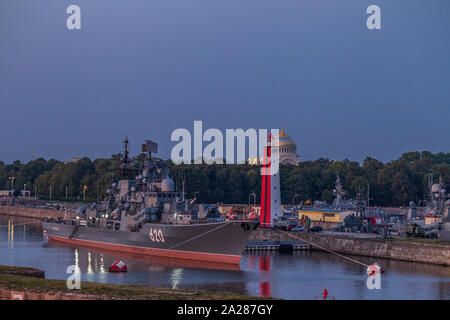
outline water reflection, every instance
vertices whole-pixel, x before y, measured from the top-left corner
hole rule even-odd
[[[37,240],[42,238],[40,234],[39,237],[36,237],[36,231],[43,233],[42,232],[42,228],[39,220],[18,217],[4,216],[0,216],[0,241],[6,243],[10,248],[14,248],[16,242],[24,242]],[[31,235],[32,239],[28,239]]]
[[[92,268],[91,254],[92,253],[88,252],[88,263],[87,272],[88,274],[92,274],[94,272]]]
[[[74,250],[74,264],[77,268],[78,270],[79,268],[79,255],[78,250],[76,247]]]
[[[42,228],[36,220],[0,216],[0,239],[0,264],[29,266],[45,270],[47,278],[67,279],[66,269],[70,265],[76,264],[82,272],[81,277],[83,281],[145,285],[173,288],[203,289],[243,293],[258,296],[271,296],[289,299],[313,299],[322,297],[323,289],[327,289],[329,296],[338,299],[450,299],[450,267],[362,257],[355,257],[361,262],[371,264],[376,261],[387,271],[382,276],[382,290],[367,290],[365,268],[336,256],[319,252],[295,252],[291,255],[274,253],[244,255],[239,266],[191,261],[123,253],[86,247],[73,247],[69,245],[52,241],[48,242],[43,236]],[[110,273],[106,270],[117,259],[125,261],[128,266],[128,273]]]
[[[177,289],[177,285],[181,282],[182,277],[183,269],[179,268],[174,268],[172,272],[170,278],[171,283],[172,285],[172,289]]]
[[[100,273],[105,273],[104,258],[102,253],[100,256],[100,262],[99,269],[98,267]]]
[[[13,248],[14,246],[14,225],[11,220],[8,220],[8,246],[9,248]]]
[[[272,258],[268,255],[263,255],[259,256],[259,270],[262,271],[266,271],[266,272],[270,271],[270,258]],[[265,297],[271,297],[270,282],[266,281],[262,281],[264,282],[260,282],[259,286],[260,290],[259,295]]]

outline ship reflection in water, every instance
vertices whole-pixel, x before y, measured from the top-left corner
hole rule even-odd
[[[41,225],[34,220],[0,216],[0,264],[35,267],[44,270],[47,278],[67,279],[66,269],[70,264],[80,266],[82,281],[156,286],[181,289],[202,289],[242,293],[257,296],[271,296],[288,299],[315,299],[326,288],[329,294],[337,299],[450,299],[450,267],[360,257],[356,259],[368,264],[378,261],[387,272],[382,274],[381,290],[367,290],[365,268],[336,256],[319,252],[296,252],[292,254],[271,253],[267,254],[244,254],[240,265],[209,263],[158,257],[151,257],[84,247],[74,247],[57,242],[46,242]],[[128,266],[128,273],[108,273],[108,267],[117,259],[125,261]]]

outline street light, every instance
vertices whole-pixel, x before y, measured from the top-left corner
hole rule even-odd
[[[253,204],[255,207],[256,203],[256,194],[255,192],[251,192],[249,195],[248,200],[248,204],[250,207],[250,200],[253,195]]]
[[[417,207],[418,207],[418,214],[419,212],[421,216],[423,216],[425,211],[425,207],[426,201],[424,200],[419,200]],[[422,211],[420,208],[421,203],[423,203]]]
[[[10,176],[12,177],[9,177],[9,179],[11,182],[11,197],[13,196],[14,190],[14,181],[15,177],[14,176]]]
[[[87,187],[85,184],[83,187],[83,201],[85,201],[85,192],[87,188]]]

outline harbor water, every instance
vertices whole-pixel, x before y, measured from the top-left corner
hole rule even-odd
[[[9,265],[33,267],[44,270],[47,279],[66,279],[70,276],[65,272],[70,265],[77,265],[81,270],[81,280],[94,282],[142,285],[174,288],[201,289],[242,293],[254,296],[270,296],[286,299],[322,299],[322,290],[327,289],[329,299],[450,299],[450,267],[417,263],[360,257],[353,257],[366,264],[379,263],[386,272],[381,275],[381,289],[368,289],[366,271],[364,266],[331,254],[317,251],[300,251],[289,254],[275,252],[267,253],[245,253],[239,266],[223,265],[155,257],[148,257],[83,247],[75,247],[48,240],[45,236],[39,220],[6,216],[0,216],[0,265]],[[117,258],[128,264],[128,273],[108,273],[108,268]]]

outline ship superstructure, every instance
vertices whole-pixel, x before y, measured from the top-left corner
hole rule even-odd
[[[151,157],[151,153],[157,151],[157,145],[151,141],[147,141],[142,148],[147,154],[147,158],[141,167],[129,161],[126,152],[119,169],[125,179],[114,182],[108,190],[106,199],[98,204],[95,209],[95,216],[89,216],[90,220],[108,217],[115,221],[120,221],[120,230],[124,231],[128,230],[137,231],[146,223],[183,224],[191,224],[199,220],[219,221],[220,215],[216,205],[195,204],[196,198],[187,199],[183,187],[181,191],[176,191],[174,181],[168,176],[169,170],[165,162]],[[135,177],[131,178],[132,173],[138,173]],[[125,150],[127,150],[127,140],[125,140]]]

